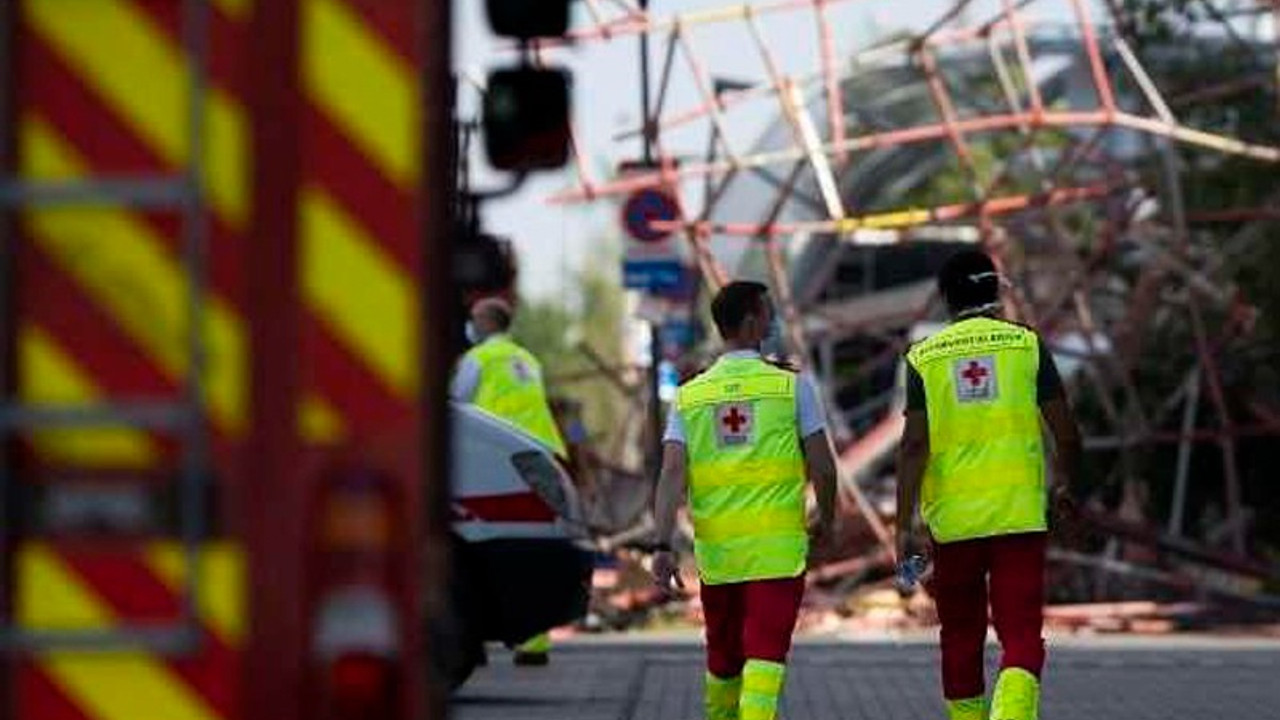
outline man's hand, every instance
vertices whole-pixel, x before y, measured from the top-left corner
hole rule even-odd
[[[1050,507],[1054,532],[1059,534],[1060,539],[1068,544],[1076,544],[1081,538],[1081,527],[1079,507],[1065,484],[1056,484],[1050,492]]]
[[[663,595],[669,597],[676,596],[685,590],[684,582],[680,575],[678,559],[674,552],[667,550],[655,552],[652,562],[652,574],[655,584]]]
[[[913,555],[927,555],[928,544],[914,523],[909,523],[904,527],[899,527],[896,532],[895,555],[895,566],[900,564]]]

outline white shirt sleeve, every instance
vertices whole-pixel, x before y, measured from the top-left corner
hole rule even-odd
[[[673,405],[669,412],[665,430],[663,437],[663,442],[673,442],[681,444],[687,444],[684,431],[682,418],[677,410]]]
[[[800,437],[804,439],[819,432],[827,430],[827,422],[824,409],[816,386],[812,377],[806,373],[801,373],[798,377],[797,383],[796,402],[797,421]]]
[[[471,356],[464,356],[458,364],[450,389],[450,397],[457,402],[470,403],[473,399],[479,386],[480,378],[480,366]]]

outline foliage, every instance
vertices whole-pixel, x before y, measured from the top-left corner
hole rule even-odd
[[[574,277],[574,287],[567,289],[569,304],[558,298],[525,300],[521,302],[512,330],[512,337],[539,358],[548,381],[550,394],[581,402],[588,437],[606,436],[621,424],[626,401],[606,377],[576,378],[596,369],[578,344],[588,345],[608,366],[617,366],[625,362],[625,294],[617,278],[617,261],[607,252],[601,252],[591,258],[586,268]]]

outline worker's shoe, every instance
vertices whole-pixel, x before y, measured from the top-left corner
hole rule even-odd
[[[1002,670],[997,680],[991,706],[990,720],[1038,720],[1038,710],[1040,690],[1039,681],[1036,676],[1022,668],[1011,667]]]
[[[517,647],[513,659],[515,665],[525,667],[535,667],[546,666],[549,662],[549,654],[551,647],[550,634],[542,633],[526,641]]]
[[[516,651],[513,657],[513,662],[516,666],[525,667],[539,667],[549,665],[549,653],[543,652],[534,652]]]
[[[947,700],[948,720],[987,720],[987,708],[986,697],[980,697],[958,700]]]
[[[741,694],[739,704],[739,720],[775,720],[785,677],[785,666],[779,663],[755,659],[748,659],[743,670]]]
[[[739,701],[743,683],[741,676],[725,679],[720,678],[708,672],[705,679],[705,714],[706,720],[739,720]]]

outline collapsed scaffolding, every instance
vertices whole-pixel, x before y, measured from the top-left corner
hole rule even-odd
[[[605,42],[645,34],[666,44],[656,103],[640,127],[618,135],[620,141],[648,135],[660,159],[657,168],[616,179],[596,179],[579,151],[577,185],[550,198],[560,203],[601,201],[658,186],[682,198],[683,217],[652,226],[685,236],[706,283],[714,289],[730,276],[714,249],[736,238],[759,247],[784,318],[790,351],[805,363],[821,356],[821,337],[869,334],[886,341],[858,372],[862,378],[894,366],[920,324],[939,316],[938,298],[926,282],[821,305],[789,264],[785,243],[801,244],[817,237],[855,246],[974,241],[993,254],[1013,283],[1004,298],[1011,317],[1036,327],[1059,355],[1076,361],[1070,382],[1097,407],[1086,448],[1106,455],[1123,495],[1119,508],[1087,507],[1086,517],[1103,542],[1053,551],[1060,576],[1089,585],[1073,597],[1096,600],[1107,594],[1107,577],[1280,608],[1280,600],[1262,591],[1280,570],[1252,556],[1247,543],[1250,519],[1242,500],[1238,446],[1242,439],[1280,434],[1280,410],[1266,397],[1249,402],[1244,416],[1227,398],[1221,364],[1226,348],[1252,331],[1258,311],[1232,284],[1223,258],[1260,239],[1265,222],[1280,220],[1280,187],[1261,205],[1191,213],[1184,205],[1180,149],[1280,166],[1280,147],[1190,127],[1174,111],[1262,87],[1275,92],[1276,77],[1233,79],[1170,103],[1130,42],[1122,3],[1107,2],[1115,31],[1098,24],[1085,0],[1003,0],[984,22],[967,22],[972,0],[958,0],[922,33],[874,44],[845,61],[836,51],[830,9],[851,0],[779,0],[658,18],[626,0],[586,0],[591,22],[563,42]],[[890,388],[851,413],[875,418],[859,432],[838,432],[844,498],[876,543],[860,557],[835,558],[813,575],[820,581],[870,577],[891,563],[890,511],[892,456],[902,427],[900,401]],[[848,191],[855,173],[878,154],[924,145],[947,148],[956,184],[948,201],[879,207]],[[744,29],[765,71],[761,82],[723,90],[714,83],[689,31],[694,27],[734,25]],[[1215,446],[1221,459],[1223,517],[1211,534],[1224,538],[1218,545],[1189,537],[1185,525],[1193,455],[1203,446]],[[922,79],[932,119],[918,124],[858,111],[870,101],[858,82],[887,69]],[[812,14],[820,68],[804,77],[784,74],[761,21],[785,12]],[[1157,528],[1143,516],[1135,457],[1176,449],[1168,522]],[[735,108],[772,101],[790,140],[785,146],[745,154],[730,141]],[[1190,357],[1169,356],[1163,373],[1141,373],[1153,327],[1189,327]],[[737,179],[759,177],[773,192],[762,217],[727,217],[724,199]],[[1080,55],[1090,97],[1065,91],[1036,59],[1049,52]],[[664,141],[668,133],[700,123],[708,126],[712,150],[705,159],[680,158]],[[1280,2],[1237,3],[1211,16],[1224,24],[1273,14],[1273,33],[1280,30]],[[701,101],[688,109],[666,110],[678,56],[682,57]],[[1053,3],[1069,11],[1069,33],[1053,35],[1028,10]],[[1241,228],[1224,246],[1207,249],[1196,228],[1219,222]],[[804,194],[816,217],[788,217],[788,207]],[[1126,544],[1150,551],[1132,562],[1120,552]],[[537,53],[552,52],[560,41],[539,45]],[[699,210],[689,199],[701,190]],[[1175,378],[1163,386],[1152,375]],[[1231,31],[1230,42],[1249,44]]]

